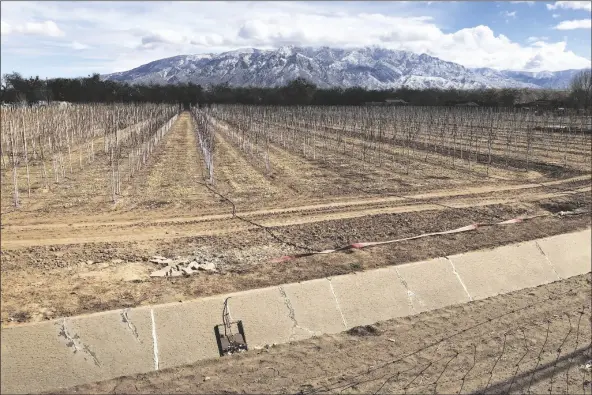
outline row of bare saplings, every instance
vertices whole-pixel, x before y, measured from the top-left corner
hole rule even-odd
[[[253,112],[257,107],[251,106],[215,106],[210,109],[206,113],[213,124],[219,120],[224,122],[224,125],[217,125],[219,129],[229,136],[232,142],[256,165],[262,164],[267,174],[271,173],[271,165],[269,155],[269,144],[273,139],[273,134],[269,132],[264,122],[260,122]],[[264,118],[269,115],[271,118],[271,113],[263,113]]]
[[[126,128],[117,130],[108,136],[106,145],[109,155],[109,160],[111,175],[111,196],[114,204],[117,200],[117,196],[121,195],[121,173],[125,174],[126,181],[130,183],[134,176],[147,162],[149,158],[163,138],[170,130],[178,115],[178,110],[177,106],[157,105],[148,104],[150,111],[145,119]]]
[[[112,192],[120,190],[119,164],[123,155],[128,154],[129,168],[132,172],[137,168],[141,158],[145,161],[146,152],[150,150],[146,143],[166,118],[171,118],[176,108],[159,105],[90,105],[83,104],[65,107],[51,107],[2,109],[1,148],[0,156],[3,175],[12,172],[14,206],[19,207],[21,203],[19,184],[19,169],[24,168],[26,176],[27,197],[31,197],[31,190],[39,186],[48,190],[65,179],[68,173],[73,174],[83,171],[93,164],[97,165],[96,158],[105,159],[110,165]],[[2,177],[4,184],[7,177]]]
[[[214,122],[209,115],[207,109],[200,109],[196,107],[191,107],[191,113],[194,120],[196,132],[198,139],[199,149],[202,153],[204,160],[206,169],[208,173],[208,181],[211,185],[215,185],[214,170],[215,140],[215,128],[212,122]]]
[[[240,141],[271,141],[293,150],[298,148],[302,155],[322,159],[332,150],[348,151],[348,155],[357,157],[365,163],[369,161],[381,166],[387,162],[399,162],[408,172],[411,161],[431,161],[451,167],[468,166],[469,170],[488,172],[492,164],[528,171],[532,162],[572,165],[578,168],[589,167],[592,118],[568,114],[547,113],[540,116],[532,112],[510,109],[471,108],[397,107],[308,107],[214,106],[213,113],[240,131]]]

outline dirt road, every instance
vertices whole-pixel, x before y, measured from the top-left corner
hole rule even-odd
[[[467,208],[500,204],[534,201],[590,191],[591,187],[586,185],[586,177],[577,177],[559,182],[552,182],[545,184],[529,184],[492,187],[478,187],[434,192],[426,194],[393,196],[380,198],[354,199],[347,201],[236,213],[238,217],[245,218],[267,227],[287,226],[342,219],[358,218],[371,215],[443,210],[449,208]],[[102,222],[94,221],[24,225],[3,224],[1,245],[3,250],[34,246],[116,241],[124,239],[128,241],[139,241],[209,235],[219,235],[257,228],[257,226],[241,220],[230,214],[220,214],[204,216],[157,218],[148,218],[143,220]],[[166,185],[161,186],[162,193],[173,194]],[[168,180],[175,177],[171,173],[168,177],[160,178]],[[577,183],[576,187],[568,188],[572,183]],[[567,186],[566,191],[562,190],[561,185]],[[227,211],[233,211],[226,203]],[[213,201],[213,193],[208,197]],[[495,192],[495,198],[490,197]],[[162,183],[155,181],[158,186]]]
[[[250,351],[243,354],[200,362],[193,365],[75,387],[58,393],[112,393],[116,394],[165,393],[298,393],[306,394],[329,393],[412,393],[417,394],[440,393],[516,393],[591,394],[592,369],[584,367],[591,359],[590,273],[554,283],[474,302],[357,328],[344,333]]]

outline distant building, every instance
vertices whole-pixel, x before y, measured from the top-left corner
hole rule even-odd
[[[410,104],[406,101],[401,99],[386,99],[385,101],[381,102],[365,102],[365,105],[370,106],[405,106]]]
[[[401,99],[386,99],[385,102],[386,105],[399,105],[404,106],[410,104],[406,101]]]
[[[516,108],[520,108],[524,110],[528,110],[533,111],[535,115],[542,115],[546,113],[554,113],[557,115],[565,115],[568,111],[563,102],[559,100],[553,100],[539,99],[531,102],[519,103],[515,105]]]
[[[18,102],[14,103],[3,103],[2,102],[1,107],[6,108],[15,108],[26,107],[26,102]]]
[[[532,109],[545,110],[559,107],[561,105],[559,101],[555,100],[550,100],[540,99],[534,101],[521,103],[517,103],[514,107],[521,108],[527,108]]]
[[[455,105],[458,107],[479,107],[479,105],[477,103],[473,102],[467,102],[463,103],[459,103]]]

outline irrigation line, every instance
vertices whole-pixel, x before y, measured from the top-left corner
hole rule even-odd
[[[232,218],[236,218],[250,224],[258,227],[262,229],[269,234],[273,238],[281,243],[285,244],[289,246],[311,252],[316,252],[311,248],[294,243],[281,238],[272,232],[269,227],[262,225],[247,219],[237,214],[236,213],[236,206],[234,202],[230,199],[214,189],[206,182],[197,182],[203,185],[209,190],[226,201],[231,204],[232,208]]]
[[[459,233],[475,230],[481,227],[503,225],[517,223],[536,218],[553,216],[562,217],[568,215],[576,215],[589,214],[589,211],[581,212],[574,211],[570,212],[562,212],[555,214],[543,214],[526,217],[519,217],[512,219],[498,222],[476,223],[462,227],[446,231],[427,233],[409,237],[398,239],[374,242],[362,242],[350,244],[345,246],[330,250],[308,252],[289,256],[285,256],[272,260],[272,262],[282,262],[295,259],[313,255],[327,254],[354,249],[361,249],[379,245],[383,245],[418,239],[426,237],[450,234]]]
[[[209,184],[203,183],[209,190],[231,204],[233,209],[233,218],[237,218],[245,222],[258,227],[264,230],[274,238],[284,244],[307,251],[307,253],[303,253],[291,256],[285,256],[273,261],[283,261],[318,254],[322,254],[347,250],[353,248],[364,248],[374,245],[385,244],[393,242],[408,240],[423,237],[449,233],[457,233],[453,231],[430,233],[403,239],[382,242],[364,243],[356,243],[332,250],[318,251],[306,246],[299,245],[293,242],[287,241],[277,236],[267,227],[247,219],[236,214],[236,206],[229,198],[216,191]],[[381,194],[378,196],[391,196],[415,203],[421,202],[420,199],[405,196],[393,193],[385,194]],[[541,186],[557,190],[564,192],[579,193],[574,189],[568,189],[554,188],[540,183],[536,183]],[[472,230],[482,226],[489,226],[496,225],[500,223],[483,222],[474,224],[472,229],[466,230]],[[455,210],[459,208],[437,202],[430,202],[430,203],[447,209]],[[548,216],[546,215],[532,216],[525,218],[515,218],[516,222],[521,222],[525,220],[544,216]],[[355,188],[370,195],[377,195],[362,188]],[[471,211],[477,211],[472,207],[462,208]],[[501,224],[508,223],[513,220],[502,221]]]
[[[229,203],[232,207],[232,218],[236,218],[242,221],[255,226],[261,228],[273,238],[279,242],[286,245],[299,249],[310,252],[314,252],[314,250],[309,247],[300,245],[295,243],[281,238],[271,231],[269,227],[260,224],[245,218],[241,216],[236,213],[236,206],[234,202],[228,197],[217,191],[207,182],[197,182],[203,185],[209,190],[216,195],[220,197],[225,201]],[[196,126],[199,127],[199,122],[193,112],[190,112],[192,116],[196,123]],[[204,160],[206,167],[210,168],[210,164],[204,154]],[[213,158],[213,151],[208,154]],[[208,119],[207,114],[204,114],[205,118]],[[197,132],[198,137],[201,135]],[[209,180],[212,181],[212,176]],[[201,143],[201,137],[200,140]]]

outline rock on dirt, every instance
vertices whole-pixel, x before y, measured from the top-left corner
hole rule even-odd
[[[173,260],[160,256],[152,256],[149,261],[152,263],[163,265],[169,265],[173,263]]]
[[[152,277],[170,277],[189,276],[200,271],[213,272],[218,272],[217,265],[213,262],[209,261],[203,262],[198,262],[202,257],[191,257],[183,258],[178,256],[173,259],[163,257],[158,255],[152,257],[149,261],[160,265],[164,265],[166,266],[149,274]]]
[[[207,263],[202,263],[198,264],[197,269],[198,270],[206,271],[215,272],[217,271],[216,266],[214,263],[210,262],[205,262]]]
[[[367,325],[363,326],[359,326],[352,328],[346,332],[350,335],[353,336],[358,336],[362,337],[369,336],[378,336],[380,335],[380,331],[375,327],[371,325]]]

